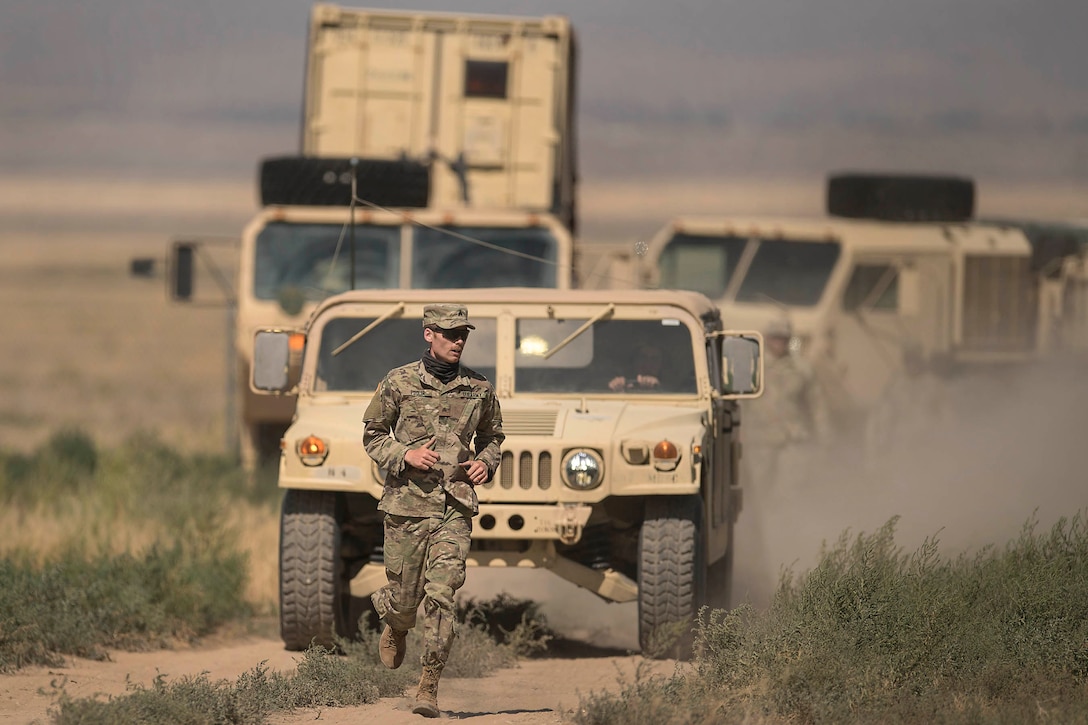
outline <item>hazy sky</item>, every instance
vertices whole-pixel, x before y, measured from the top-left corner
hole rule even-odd
[[[463,0],[459,3],[413,0],[374,5],[409,9],[570,15],[578,32],[581,51],[580,99],[584,175],[761,173],[788,174],[846,161],[858,164],[943,165],[947,170],[1088,181],[1088,3],[1083,0],[676,0],[667,3],[642,0]],[[0,0],[0,170],[109,168],[132,173],[161,168],[173,173],[251,173],[258,155],[292,152],[297,144],[309,2],[283,0]]]

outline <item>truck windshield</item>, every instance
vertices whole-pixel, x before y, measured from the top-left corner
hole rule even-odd
[[[733,236],[706,236],[678,233],[669,240],[660,257],[660,287],[668,289],[686,289],[700,292],[713,300],[722,300],[735,271],[739,260],[748,243],[748,238]]]
[[[735,302],[776,302],[791,306],[811,306],[817,304],[840,255],[840,244],[833,241],[750,237],[731,235],[695,235],[678,233],[669,240],[660,257],[661,287],[699,291],[716,301],[725,301],[727,292],[735,288]],[[734,277],[739,273],[744,275],[737,287]]]
[[[450,226],[443,229],[456,235],[424,227],[415,230],[412,277],[412,288],[472,288],[501,286],[556,287],[559,242],[546,227],[515,228]],[[482,245],[470,240],[477,240],[487,243]]]
[[[375,317],[341,317],[330,320],[319,332],[320,345],[314,386],[316,391],[367,392],[374,391],[386,374],[393,368],[419,360],[427,347],[419,319],[389,319],[377,326],[364,337],[335,356],[331,353],[377,318]],[[495,373],[495,319],[472,317],[476,329],[471,332],[465,348],[462,363],[493,381]]]
[[[544,356],[551,347],[566,339],[587,320],[583,319],[548,319],[518,319],[515,358],[515,386],[518,393],[694,394],[697,390],[691,330],[678,319],[640,320],[601,320],[576,337],[551,357]]]
[[[318,300],[351,288],[349,243],[352,233],[341,224],[303,224],[271,222],[257,236],[254,272],[254,294],[257,299],[275,300],[288,290],[301,292],[305,299]],[[400,226],[357,225],[354,232],[356,269],[355,289],[398,288],[399,271]]]
[[[812,306],[818,304],[840,254],[839,242],[776,239],[772,240],[761,240],[750,265],[735,296],[736,302],[764,302],[773,301],[790,306]]]

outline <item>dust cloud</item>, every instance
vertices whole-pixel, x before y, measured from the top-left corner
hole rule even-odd
[[[1082,365],[1066,364],[964,374],[940,382],[943,402],[939,410],[904,409],[895,411],[896,430],[889,445],[866,451],[860,437],[819,450],[795,450],[785,456],[781,480],[770,486],[746,483],[745,508],[738,522],[734,603],[746,600],[759,607],[769,602],[784,566],[799,574],[816,564],[822,545],[833,545],[842,534],[872,533],[897,515],[895,542],[905,551],[913,551],[928,537],[936,538],[943,557],[974,551],[988,545],[999,547],[1017,537],[1030,520],[1037,521],[1037,531],[1044,531],[1062,517],[1071,517],[1088,506],[1088,486],[1084,470],[1088,427],[1088,386]]]
[[[844,534],[872,533],[896,516],[896,544],[909,553],[930,537],[936,538],[942,556],[953,556],[991,545],[999,547],[1016,538],[1031,519],[1040,532],[1088,507],[1088,384],[1081,365],[990,370],[983,374],[963,374],[941,381],[941,410],[895,410],[893,441],[877,451],[866,451],[861,436],[820,449],[794,449],[784,458],[782,479],[769,486],[746,481],[744,507],[736,527],[733,604],[768,605],[785,567],[797,575],[816,566],[822,547],[833,545]],[[609,603],[545,570],[470,570],[463,595],[485,601],[501,592],[537,602],[552,628],[562,636],[607,648],[638,650],[637,605]]]

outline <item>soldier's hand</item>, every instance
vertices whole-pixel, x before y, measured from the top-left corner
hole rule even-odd
[[[436,443],[436,437],[432,436],[424,445],[418,448],[408,450],[405,454],[404,459],[407,464],[415,468],[423,470],[430,470],[439,460],[441,456],[432,449]]]
[[[489,474],[489,470],[486,464],[479,460],[472,460],[458,464],[464,469],[469,480],[475,485],[484,483],[487,479]]]
[[[626,386],[626,378],[623,376],[618,376],[609,381],[609,389],[615,392],[623,391]]]
[[[654,388],[658,387],[660,383],[658,377],[651,375],[645,375],[641,374],[637,376],[637,385],[642,388]]]

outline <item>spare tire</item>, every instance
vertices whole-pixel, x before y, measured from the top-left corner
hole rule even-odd
[[[923,175],[886,175],[843,173],[830,176],[827,187],[827,211],[831,216],[889,221],[963,222],[974,218],[975,186],[973,179],[960,177]]]
[[[339,206],[350,206],[353,168],[352,158],[290,156],[268,158],[261,161],[259,171],[260,200],[262,205]],[[357,176],[357,194],[359,198],[384,207],[423,208],[428,205],[430,189],[430,165],[411,160],[357,159],[354,172]]]

